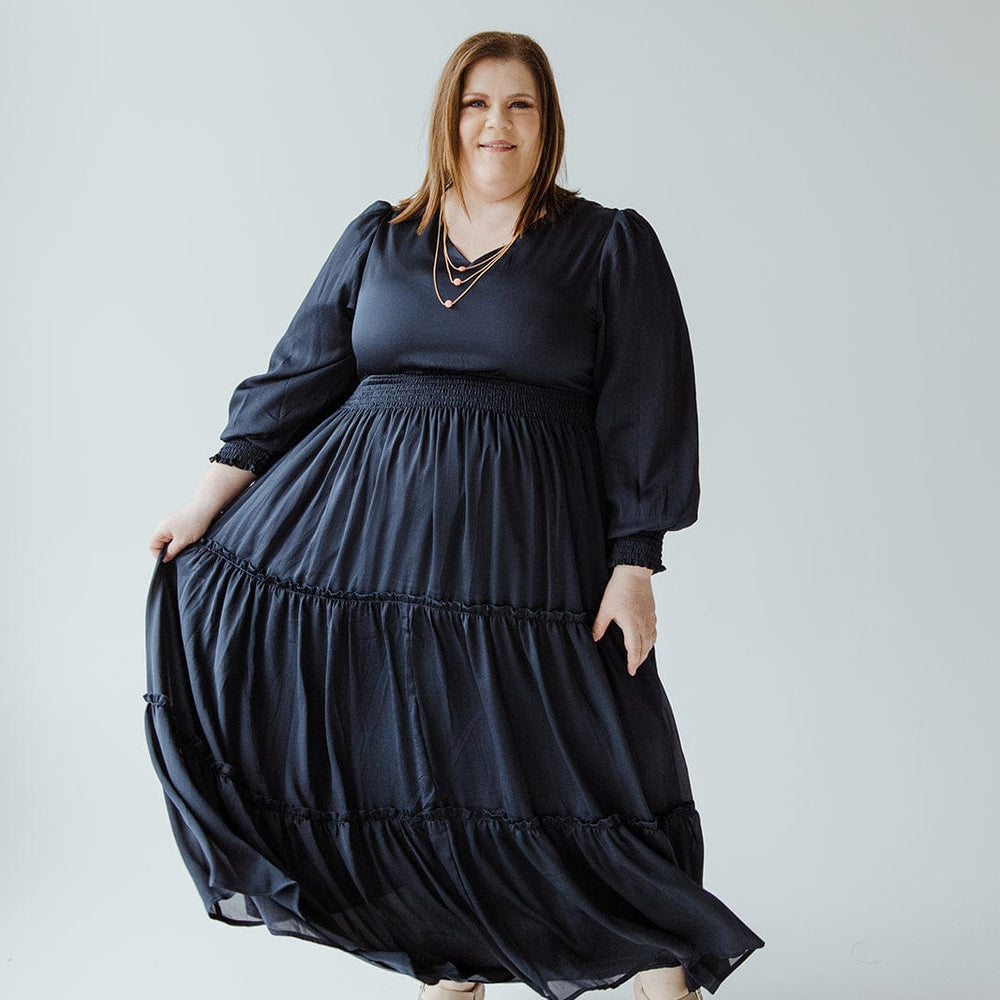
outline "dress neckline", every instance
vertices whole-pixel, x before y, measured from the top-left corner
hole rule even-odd
[[[446,235],[446,243],[459,254],[464,262],[468,264],[473,264],[495,253],[502,248],[502,245],[486,252],[474,258],[468,258],[464,253],[451,239],[451,237]]]

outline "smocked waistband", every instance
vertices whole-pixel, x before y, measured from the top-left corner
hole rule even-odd
[[[594,396],[570,389],[544,386],[507,377],[433,370],[395,373],[379,373],[365,376],[342,405],[342,409],[382,409],[437,406],[484,410],[588,424],[594,420]]]

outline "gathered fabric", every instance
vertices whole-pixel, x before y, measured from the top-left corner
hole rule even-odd
[[[677,400],[638,422],[631,439],[601,377],[583,378],[604,335],[593,299],[578,304],[592,316],[564,378],[526,379],[521,371],[448,367],[440,363],[372,364],[391,349],[380,337],[418,286],[403,280],[430,248],[411,229],[388,233],[386,203],[378,201],[349,226],[263,374],[244,381],[234,394],[223,446],[211,459],[253,469],[257,477],[212,523],[204,535],[168,562],[158,558],[147,597],[146,737],[178,847],[210,918],[325,944],[423,981],[523,982],[547,1000],[570,1000],[587,990],[616,986],[642,969],[682,964],[690,986],[712,991],[764,941],[703,884],[703,836],[676,723],[652,650],[633,677],[616,623],[596,642],[590,632],[613,566],[631,557],[659,572],[663,533],[691,522],[697,502],[697,462],[672,454],[627,461],[643,441],[692,440],[671,421]],[[517,244],[447,318],[510,287]],[[417,312],[407,341],[395,340],[396,353],[441,351],[440,328]],[[573,228],[559,245],[588,249],[593,281],[609,234],[573,241]],[[686,385],[691,372],[667,368],[656,373],[663,394]],[[526,333],[509,311],[508,347]],[[602,209],[605,226],[621,225],[620,210]],[[594,210],[582,207],[577,222],[595,229]],[[687,340],[675,321],[659,334]],[[670,484],[668,497],[636,485]],[[687,413],[694,389],[677,389]],[[674,343],[656,357],[684,357]]]

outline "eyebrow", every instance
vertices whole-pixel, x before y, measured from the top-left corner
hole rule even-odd
[[[533,94],[521,92],[509,95],[508,94],[507,100],[519,97],[528,98],[534,100],[535,98]],[[466,92],[463,97],[477,96],[484,97],[488,97],[489,95],[479,92]]]

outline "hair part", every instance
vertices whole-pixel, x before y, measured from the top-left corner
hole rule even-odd
[[[436,88],[429,123],[427,172],[417,192],[393,206],[397,214],[389,221],[397,223],[419,216],[418,234],[424,231],[441,205],[446,190],[453,185],[462,206],[466,208],[459,167],[460,147],[459,122],[462,95],[468,70],[478,60],[486,58],[521,61],[531,72],[536,85],[540,118],[540,145],[528,193],[514,228],[515,237],[520,235],[540,219],[554,220],[580,192],[560,187],[555,181],[564,160],[565,128],[553,73],[545,52],[535,40],[525,34],[496,31],[485,31],[469,36],[455,49],[444,66]]]

